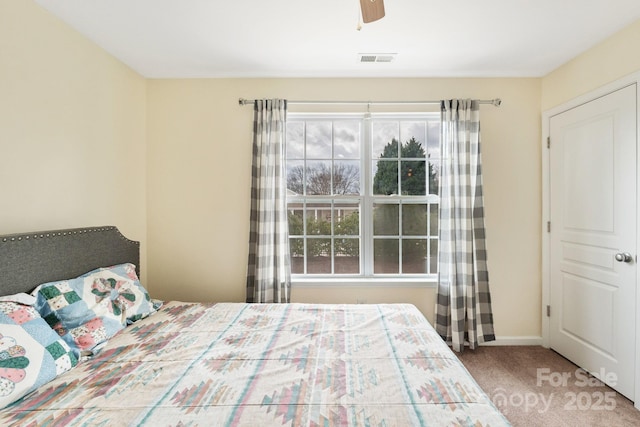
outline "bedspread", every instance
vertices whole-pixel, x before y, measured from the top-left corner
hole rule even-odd
[[[218,303],[212,304],[168,302],[159,312],[128,327],[111,339],[99,354],[0,412],[0,425],[68,425],[109,426],[134,425],[167,426],[439,426],[447,425],[496,426],[509,424],[426,320],[414,306],[405,304],[359,305],[265,304]]]

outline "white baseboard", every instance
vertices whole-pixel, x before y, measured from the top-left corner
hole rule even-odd
[[[538,336],[497,336],[495,341],[486,342],[481,344],[481,346],[541,346],[543,342],[542,337]]]

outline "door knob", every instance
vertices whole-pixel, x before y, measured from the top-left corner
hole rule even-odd
[[[633,257],[629,253],[625,252],[624,253],[620,252],[622,253],[617,253],[615,256],[616,261],[628,263],[632,261]]]

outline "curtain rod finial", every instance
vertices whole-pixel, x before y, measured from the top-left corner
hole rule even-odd
[[[497,99],[493,99],[492,104],[497,107],[499,107],[500,106],[502,101],[501,100],[500,98],[495,98]]]
[[[245,99],[243,98],[239,98],[239,105],[241,106],[245,105]]]

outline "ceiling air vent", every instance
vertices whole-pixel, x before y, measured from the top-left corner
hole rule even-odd
[[[364,63],[387,63],[392,62],[395,58],[397,54],[393,53],[365,53],[363,54],[358,54],[359,62]]]

